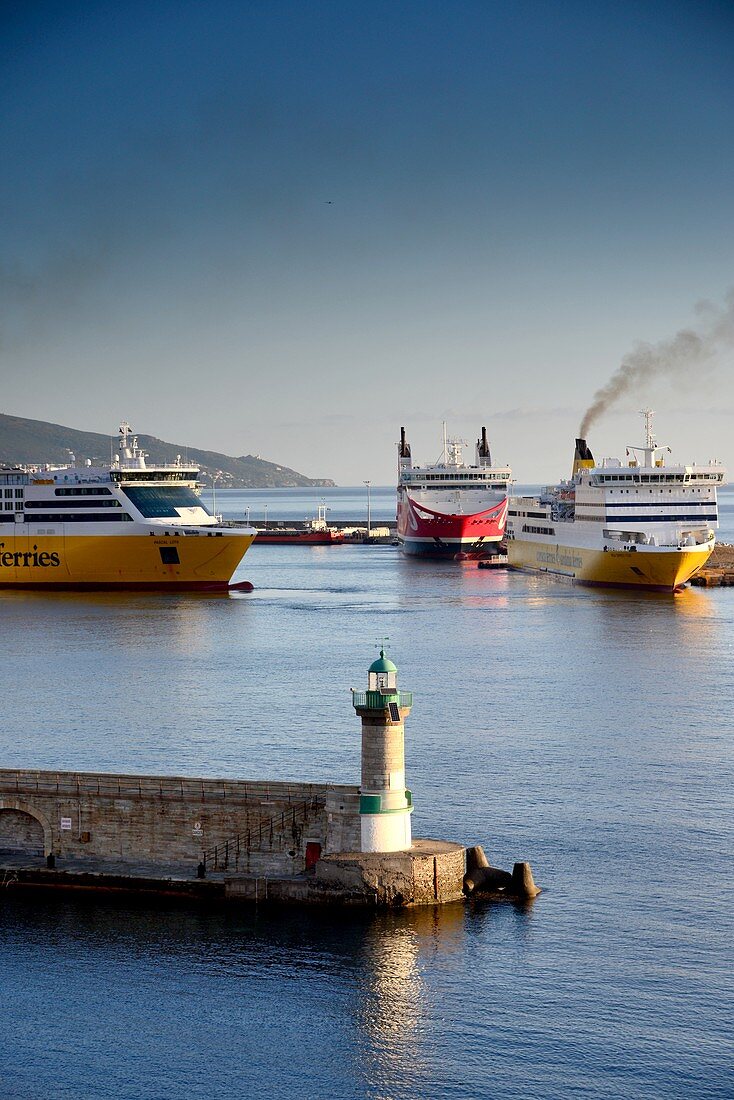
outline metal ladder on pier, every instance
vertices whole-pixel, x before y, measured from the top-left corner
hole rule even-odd
[[[268,840],[271,846],[277,837],[282,840],[289,826],[294,842],[300,842],[300,833],[299,826],[306,824],[311,815],[324,807],[325,801],[315,796],[274,815],[261,817],[244,831],[202,852],[201,864],[205,874],[209,871],[239,870],[241,857],[246,857],[250,852],[260,850],[264,840]]]

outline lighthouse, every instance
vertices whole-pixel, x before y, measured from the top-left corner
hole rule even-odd
[[[369,667],[367,692],[352,691],[353,705],[362,722],[360,812],[361,852],[391,852],[409,850],[412,844],[410,815],[413,809],[411,791],[405,787],[404,721],[412,706],[412,693],[398,690],[396,666],[385,654],[383,645],[379,658]]]

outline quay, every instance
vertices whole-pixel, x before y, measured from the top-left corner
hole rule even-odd
[[[697,574],[692,577],[690,582],[692,586],[713,587],[725,587],[734,586],[734,546],[724,543],[717,543],[710,557],[705,565]]]
[[[369,669],[366,691],[352,691],[352,704],[362,726],[361,781],[360,786],[17,769],[0,769],[0,902],[4,890],[60,890],[164,896],[198,901],[377,907],[400,907],[458,902],[473,894],[526,900],[538,894],[528,863],[516,863],[512,874],[490,866],[482,849],[450,841],[412,838],[413,797],[405,778],[404,723],[412,706],[412,693],[398,690],[396,666],[382,652]]]
[[[332,532],[335,537],[333,541],[326,539],[322,542],[314,541],[313,545],[326,545],[383,544],[392,542],[397,536],[397,529],[395,521],[387,521],[371,524],[369,530],[365,525],[345,519],[330,520],[328,526],[324,520],[320,526],[318,520],[280,520],[272,518],[266,521],[229,520],[227,524],[234,527],[251,527],[260,535],[275,536],[280,534],[306,536],[313,536],[319,532]],[[298,544],[299,540],[294,537],[293,542]],[[302,545],[307,545],[305,538]]]

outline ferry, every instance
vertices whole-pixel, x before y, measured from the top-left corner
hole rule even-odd
[[[718,520],[717,489],[724,483],[725,471],[715,459],[704,465],[668,465],[669,447],[658,445],[653,434],[653,411],[644,409],[645,445],[626,447],[626,459],[607,458],[597,465],[585,439],[577,439],[571,480],[547,488],[538,496],[512,496],[509,504],[506,539],[508,567],[547,573],[582,584],[675,593],[702,568],[713,551]]]
[[[479,559],[496,554],[505,530],[511,472],[508,466],[493,466],[485,426],[477,442],[475,465],[466,465],[463,460],[464,440],[448,439],[444,422],[442,457],[433,465],[421,467],[412,465],[411,449],[402,426],[398,447],[397,538],[402,550],[405,554],[458,559]]]
[[[109,465],[78,464],[73,454],[69,465],[0,467],[0,587],[97,589],[222,590],[229,588],[231,578],[256,534],[252,527],[227,527],[203,505],[199,495],[198,467],[179,460],[171,465],[150,465],[126,421],[119,428],[119,451]],[[235,586],[251,591],[250,582],[242,582]]]

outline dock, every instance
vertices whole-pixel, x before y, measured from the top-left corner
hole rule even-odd
[[[334,532],[338,537],[334,542],[313,542],[313,546],[366,544],[371,545],[390,544],[397,539],[397,527],[395,521],[376,522],[371,525],[369,532],[365,525],[348,519],[329,520],[328,529]],[[248,526],[254,528],[258,533],[271,535],[288,534],[304,535],[314,533],[313,520],[270,519],[266,521],[228,520],[227,525],[237,527]],[[309,545],[307,542],[299,543],[294,537],[294,544]],[[257,538],[253,544],[257,544]]]
[[[713,552],[705,565],[696,575],[691,578],[690,584],[694,586],[707,587],[734,587],[734,545],[723,543],[716,543]]]

